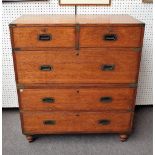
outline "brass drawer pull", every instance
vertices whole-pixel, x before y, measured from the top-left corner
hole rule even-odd
[[[105,41],[116,41],[117,39],[117,35],[115,34],[105,34],[103,38]]]
[[[55,125],[56,123],[56,121],[54,120],[44,120],[43,123],[45,125]]]
[[[41,71],[50,71],[54,68],[52,66],[48,65],[41,65],[40,68]]]
[[[100,100],[100,102],[104,103],[108,103],[112,102],[112,97],[106,96],[105,97],[101,97]]]
[[[49,34],[39,34],[38,39],[38,40],[43,41],[48,41],[52,40],[52,36]]]
[[[104,125],[109,125],[110,124],[110,120],[102,119],[104,120],[99,120],[99,124]]]
[[[102,71],[113,71],[115,69],[115,65],[113,64],[104,64],[106,65],[102,65],[101,68]]]
[[[55,101],[55,99],[50,97],[46,97],[42,99],[42,102],[47,103],[54,103]]]

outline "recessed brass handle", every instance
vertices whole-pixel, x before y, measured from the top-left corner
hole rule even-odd
[[[48,41],[52,40],[52,35],[50,34],[39,34],[38,36],[38,40],[41,41]]]
[[[50,65],[41,65],[40,68],[41,71],[50,71],[54,68]]]
[[[112,97],[106,96],[100,98],[100,102],[104,103],[108,103],[112,102]]]
[[[45,125],[55,125],[56,123],[56,121],[54,120],[44,120],[43,123]]]
[[[110,124],[110,120],[104,119],[103,120],[99,120],[99,124],[104,125],[109,125]]]
[[[105,64],[101,66],[101,70],[104,71],[113,71],[115,69],[115,65],[113,64]]]
[[[51,97],[46,97],[42,99],[42,102],[47,103],[54,103],[55,101],[55,99]]]
[[[115,34],[105,34],[103,37],[104,40],[107,41],[116,41],[117,39],[117,35]]]

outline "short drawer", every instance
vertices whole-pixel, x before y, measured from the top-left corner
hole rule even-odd
[[[81,25],[80,32],[80,47],[141,47],[141,39],[142,27],[117,27],[103,27],[105,26],[99,27],[96,26],[92,27],[82,27]]]
[[[34,83],[95,83],[133,83],[137,82],[139,66],[140,58],[140,52],[138,52],[133,49],[110,49],[106,48],[108,49],[81,50],[79,54],[75,51],[69,50],[45,51],[20,51],[14,53],[14,59],[16,67],[17,79],[17,83],[29,84]]]
[[[82,88],[78,89],[74,88],[70,88],[66,89],[22,89],[19,91],[20,99],[20,106],[22,110],[46,110],[57,111],[64,110],[68,111],[77,110],[90,111],[90,110],[94,111],[113,110],[129,110],[133,109],[134,103],[135,93],[135,89],[131,88]]]
[[[42,48],[59,47],[75,47],[75,28],[73,27],[14,27],[12,33],[14,48]]]
[[[23,132],[26,134],[34,134],[32,133],[39,134],[50,134],[59,133],[91,133],[96,132],[94,133],[115,132],[124,132],[126,133],[131,130],[131,124],[132,114],[134,113],[126,112],[51,112],[24,112],[20,115],[22,116]]]

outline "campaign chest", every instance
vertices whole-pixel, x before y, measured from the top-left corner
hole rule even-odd
[[[121,141],[125,141],[132,130],[135,103],[137,86],[142,47],[143,42],[144,28],[145,24],[127,15],[37,15],[25,15],[10,23],[10,28],[14,65],[18,94],[21,121],[22,131],[26,136],[30,143],[33,139],[34,135],[45,134],[83,133],[119,133]]]

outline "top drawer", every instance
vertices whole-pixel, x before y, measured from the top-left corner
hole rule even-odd
[[[75,47],[75,27],[15,27],[12,29],[13,39],[12,37],[14,48],[45,48],[56,47]]]
[[[141,47],[141,39],[143,31],[142,27],[141,26],[133,27],[129,26],[129,27],[118,27],[95,26],[87,27],[83,26],[83,28],[81,25],[80,32],[80,47],[118,47]]]

